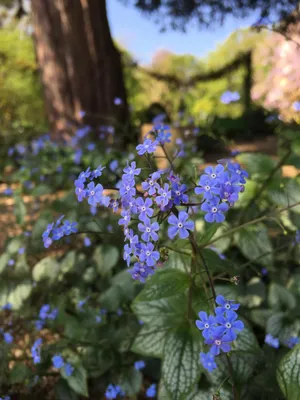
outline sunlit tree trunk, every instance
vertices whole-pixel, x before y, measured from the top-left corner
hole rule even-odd
[[[37,59],[41,73],[48,116],[52,130],[56,135],[60,132],[67,131],[80,120],[79,113],[82,110],[86,112],[86,122],[93,125],[118,123],[122,125],[122,132],[128,121],[128,109],[120,54],[114,45],[110,32],[107,16],[106,0],[32,0],[32,6],[35,42]],[[122,99],[122,105],[114,105],[114,98]]]

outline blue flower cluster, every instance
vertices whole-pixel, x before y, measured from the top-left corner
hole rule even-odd
[[[120,386],[116,385],[109,384],[109,386],[107,388],[105,393],[106,399],[115,399],[119,396],[118,395],[122,396],[126,395],[125,394],[122,390]]]
[[[75,192],[79,202],[86,198],[89,204],[95,208],[98,204],[109,207],[115,212],[120,214],[119,225],[123,226],[125,239],[123,258],[126,262],[128,267],[133,263],[133,267],[129,270],[134,280],[144,282],[149,275],[153,274],[157,265],[161,263],[161,257],[158,246],[159,234],[161,221],[168,219],[168,235],[171,240],[177,238],[186,239],[194,229],[194,222],[189,219],[188,211],[178,210],[177,207],[184,206],[189,204],[188,188],[172,170],[154,170],[151,158],[158,146],[163,146],[170,141],[171,134],[168,126],[158,123],[145,137],[143,142],[136,147],[138,155],[145,157],[152,171],[148,176],[141,177],[142,169],[137,166],[135,161],[128,162],[115,189],[116,194],[109,197],[103,195],[104,187],[99,183],[95,184],[94,180],[102,175],[104,167],[100,166],[92,172],[89,168],[80,174],[75,181]],[[205,219],[209,222],[221,222],[225,219],[224,212],[238,200],[238,194],[244,190],[245,178],[249,176],[246,171],[242,170],[239,164],[226,160],[225,166],[220,163],[215,168],[207,167],[200,179],[199,184],[195,189],[195,193],[204,197],[201,209],[206,212]],[[132,229],[131,222],[139,220],[138,224],[134,223],[137,230]]]
[[[42,306],[39,313],[39,318],[35,323],[36,329],[41,330],[44,326],[46,322],[46,320],[55,320],[58,314],[58,310],[57,308],[53,308],[51,311],[51,306],[48,304],[46,304]]]
[[[52,363],[54,368],[59,369],[64,368],[65,373],[67,376],[71,376],[74,370],[74,367],[69,363],[64,361],[63,357],[60,355],[54,355],[52,358]]]
[[[34,343],[32,347],[31,348],[31,353],[33,360],[34,364],[37,364],[41,362],[41,356],[40,352],[41,352],[42,339],[40,338],[38,338]]]
[[[248,176],[247,172],[241,169],[241,166],[237,163],[227,162],[228,160],[221,161],[225,162],[225,166],[219,163],[215,168],[211,166],[204,169],[205,173],[200,178],[198,185],[195,189],[195,193],[202,196],[205,201],[201,206],[201,210],[206,213],[205,220],[210,223],[215,222],[220,223],[224,221],[225,219],[224,213],[238,200],[239,193],[244,191],[244,185]]]
[[[96,169],[91,172],[89,167],[85,172],[81,172],[77,179],[75,182],[75,193],[79,202],[80,202],[85,198],[87,198],[88,202],[91,206],[96,207],[99,203],[99,205],[108,206],[110,199],[108,196],[103,196],[103,186],[99,183],[95,185],[94,180],[102,175],[103,168],[100,164]]]
[[[59,219],[54,223],[48,224],[47,229],[43,232],[42,236],[45,248],[49,248],[53,242],[54,241],[59,240],[63,237],[77,232],[77,222],[71,222],[67,220],[64,221],[62,225],[61,224],[62,221],[64,217],[64,215],[63,215],[59,217]]]
[[[220,101],[225,104],[229,104],[236,101],[240,100],[240,94],[238,92],[226,91],[221,95]]]
[[[202,334],[205,340],[205,344],[209,345],[210,349],[208,353],[200,353],[200,360],[204,368],[211,372],[217,368],[215,360],[215,356],[218,356],[222,352],[226,353],[230,351],[231,347],[230,343],[237,339],[237,333],[244,329],[244,325],[242,321],[238,320],[238,316],[236,312],[240,305],[231,300],[226,300],[222,295],[218,295],[216,298],[217,305],[215,309],[215,315],[207,315],[207,313],[203,311],[199,312],[199,320],[196,321],[197,328],[202,331]]]
[[[11,397],[9,396],[3,396],[5,397],[0,397],[0,400],[11,400]]]

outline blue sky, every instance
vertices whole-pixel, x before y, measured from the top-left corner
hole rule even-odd
[[[165,33],[160,33],[159,28],[155,23],[154,19],[147,18],[143,15],[134,7],[126,7],[123,3],[118,0],[107,0],[109,21],[112,34],[117,41],[129,50],[140,63],[149,63],[153,55],[157,50],[164,49],[180,54],[192,54],[199,57],[205,56],[210,51],[214,50],[218,44],[222,42],[236,29],[249,26],[257,20],[257,13],[245,19],[240,20],[229,17],[223,26],[215,26],[208,30],[200,30],[192,26],[185,34],[178,32],[168,31]]]

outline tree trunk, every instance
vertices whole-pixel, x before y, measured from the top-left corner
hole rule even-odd
[[[37,60],[40,68],[44,91],[46,106],[52,132],[57,135],[62,132],[72,130],[81,120],[79,114],[81,110],[86,112],[85,122],[95,126],[103,124],[108,125],[121,124],[123,129],[128,122],[129,118],[120,52],[115,47],[110,33],[105,0],[32,0],[32,8]],[[121,105],[114,104],[114,98],[119,98],[123,101]]]

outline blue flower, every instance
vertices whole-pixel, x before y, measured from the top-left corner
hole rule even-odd
[[[97,178],[101,176],[102,175],[102,171],[106,168],[101,166],[103,165],[99,165],[93,172],[93,178]]]
[[[171,134],[169,131],[170,130],[169,126],[161,124],[159,124],[154,126],[153,130],[158,132],[157,133],[156,139],[159,143],[159,144],[163,145],[166,143],[170,143],[171,141],[171,139],[170,139],[172,135]]]
[[[147,218],[148,217],[152,217],[154,211],[153,210],[151,207],[153,204],[152,200],[150,198],[146,198],[144,201],[140,196],[136,201],[136,206],[138,207],[139,213],[139,219],[144,222]]]
[[[138,224],[138,228],[140,232],[143,232],[142,237],[142,238],[145,242],[149,242],[150,240],[157,241],[158,239],[158,234],[156,233],[159,229],[159,225],[157,222],[151,223],[151,221],[149,218],[145,218],[144,220],[144,224],[140,223]]]
[[[110,162],[109,167],[112,172],[115,172],[117,169],[119,165],[119,164],[118,160],[114,160]]]
[[[63,359],[61,355],[56,355],[52,357],[52,363],[54,367],[55,368],[59,369],[63,367],[64,365],[65,364]]]
[[[249,175],[246,171],[241,169],[241,166],[237,163],[229,163],[228,165],[228,169],[232,174],[233,175],[232,179],[237,179],[240,183],[245,184],[246,182],[246,178],[250,177],[249,176]]]
[[[190,231],[194,231],[194,222],[190,220],[188,222],[188,215],[185,211],[180,211],[177,218],[175,215],[171,215],[168,219],[168,223],[173,226],[168,227],[168,235],[170,239],[174,239],[174,237],[178,234],[181,239],[186,239],[189,235],[188,229]]]
[[[9,333],[3,333],[3,335],[4,339],[7,344],[11,344],[13,341],[13,336]]]
[[[114,104],[118,106],[122,104],[123,102],[123,100],[119,97],[115,97],[114,100]]]
[[[224,173],[224,166],[220,164],[218,164],[215,168],[211,166],[206,167],[204,171],[207,174],[203,175],[212,180],[217,180],[222,178]]]
[[[101,200],[102,199],[103,187],[100,183],[95,186],[94,182],[91,182],[87,185],[88,189],[87,193],[88,199],[88,203],[93,206],[96,206]]]
[[[151,154],[149,153],[154,153],[156,150],[158,143],[156,140],[154,141],[151,140],[146,138],[143,143],[144,144],[139,144],[136,148],[137,152],[138,151],[137,155],[142,155],[146,153]]]
[[[225,296],[219,295],[216,298],[216,303],[217,303],[219,307],[216,307],[216,312],[217,314],[224,313],[231,310],[234,311],[235,311],[239,308],[240,304],[234,303],[234,300],[228,300],[223,297]]]
[[[12,266],[15,265],[15,260],[11,259],[8,261],[8,266]]]
[[[134,364],[134,368],[139,371],[140,370],[144,368],[145,368],[145,362],[142,360],[138,360],[140,361],[136,361]]]
[[[300,110],[300,101],[296,101],[293,103],[293,107],[294,111],[299,112]]]
[[[218,199],[214,197],[208,201],[207,201],[201,205],[201,210],[205,212],[206,212],[206,214],[204,218],[207,222],[211,223],[215,221],[215,222],[220,223],[224,221],[225,217],[223,213],[227,211],[229,206],[225,203],[219,203]]]
[[[41,320],[37,320],[36,322],[35,320],[35,326],[37,330],[40,330],[44,327],[45,323],[45,322]]]
[[[200,355],[200,361],[204,368],[211,372],[218,367],[215,361],[215,356],[211,353],[210,352],[206,353],[201,352]]]
[[[131,218],[130,212],[127,210],[122,210],[121,213],[121,217],[123,217],[119,219],[118,224],[120,225],[124,225],[125,227],[128,226],[129,222],[130,222]]]
[[[278,338],[274,338],[271,334],[266,334],[265,339],[265,343],[272,347],[276,349],[278,349],[280,344]]]
[[[239,100],[240,98],[240,96],[238,92],[225,91],[222,95],[220,99],[222,103],[226,104],[230,104],[231,102],[235,102]]]
[[[91,246],[91,239],[88,237],[84,237],[84,246],[87,247]]]
[[[10,303],[6,303],[6,304],[2,306],[2,310],[12,310],[12,304]]]
[[[290,348],[294,348],[293,347],[300,343],[300,338],[298,337],[291,337],[286,341],[286,345]]]
[[[179,184],[175,182],[173,183],[172,184],[172,197],[175,205],[180,205],[180,203],[184,203],[188,202],[189,199],[187,194],[184,193],[187,191],[187,187],[185,184],[179,185]]]
[[[156,384],[152,384],[146,391],[146,397],[148,398],[152,398],[156,396]]]
[[[25,247],[22,247],[18,249],[18,254],[24,254],[25,250]]]
[[[225,352],[225,353],[230,351],[231,347],[229,343],[233,341],[233,337],[232,336],[228,334],[224,334],[224,329],[221,327],[216,327],[213,331],[212,335],[210,337],[205,340],[205,344],[207,344],[211,346],[210,350],[211,354],[215,356],[219,355],[221,351]]]
[[[168,205],[170,198],[171,200],[172,193],[171,195],[171,190],[169,189],[169,185],[166,183],[165,182],[163,189],[161,186],[158,190],[159,197],[158,195],[155,200],[158,206],[159,205],[160,207],[164,207]]]
[[[67,376],[71,376],[74,371],[74,367],[69,363],[67,363],[69,362],[65,363],[64,368],[66,375]]]
[[[154,246],[152,243],[148,243],[146,244],[142,244],[142,250],[140,256],[140,261],[142,262],[146,262],[147,266],[154,266],[158,260],[159,260],[160,256],[159,252],[154,250]]]
[[[42,344],[42,339],[40,338],[38,338],[34,343],[32,347],[31,348],[31,352],[34,364],[40,363],[41,361],[41,357],[40,353],[41,349],[40,348]]]
[[[224,332],[230,335],[234,340],[238,337],[236,333],[241,331],[244,329],[244,325],[242,321],[238,320],[237,321],[238,316],[234,311],[230,310],[225,313],[225,316],[218,314],[216,317],[216,321],[224,328]]]
[[[48,318],[48,314],[50,310],[50,308],[51,308],[49,304],[46,304],[42,306],[39,312],[39,318],[43,320],[47,319]]]
[[[148,191],[149,195],[152,196],[153,196],[160,187],[157,181],[160,178],[161,174],[157,171],[150,175],[149,179],[146,180],[148,181],[142,182],[142,186],[143,190]]]
[[[220,194],[220,189],[218,180],[210,178],[210,177],[206,175],[202,175],[200,178],[199,182],[199,186],[195,187],[195,192],[198,196],[202,194],[204,199],[210,199],[214,197],[215,196]]]
[[[130,180],[133,180],[135,176],[140,174],[141,170],[141,168],[136,168],[136,162],[131,162],[130,166],[127,162],[127,167],[125,167],[123,171],[126,173],[122,175],[124,176],[123,177]]]
[[[121,386],[115,385],[109,384],[109,385],[106,390],[105,395],[107,399],[116,399],[118,395],[124,396],[125,394],[120,387]]]
[[[76,188],[75,189],[75,193],[79,202],[80,202],[86,197],[86,193],[85,186],[83,182],[79,180],[75,181]]]
[[[216,321],[215,317],[211,316],[208,316],[206,312],[201,311],[198,315],[199,315],[200,320],[196,320],[196,325],[198,329],[203,331],[202,334],[204,338],[208,338],[210,337],[212,333],[212,329],[216,326]]]

